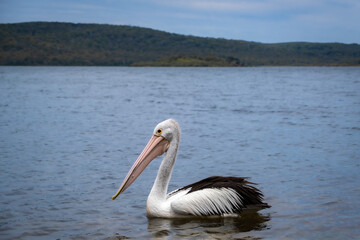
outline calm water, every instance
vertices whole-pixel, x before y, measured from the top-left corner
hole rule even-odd
[[[121,239],[125,238],[146,239],[243,239],[360,239],[360,68],[155,68],[77,67],[0,67],[0,239]],[[155,160],[128,190],[115,201],[110,201],[127,172],[147,142],[156,123],[171,117],[177,119],[182,129],[182,141],[169,189],[174,189],[212,175],[237,176],[249,176],[265,194],[265,200],[273,207],[259,212],[248,213],[236,219],[147,220],[145,212],[145,203],[161,159]]]

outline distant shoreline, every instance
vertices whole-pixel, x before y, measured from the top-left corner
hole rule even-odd
[[[91,67],[97,68],[95,67],[104,68],[135,68],[133,69],[140,68],[192,68],[359,68],[360,66],[360,65],[346,65],[330,66],[326,65],[318,66],[314,65],[314,66],[264,66],[246,66],[242,67],[224,66],[113,66],[93,65],[89,66],[85,65],[35,65],[0,65],[0,67],[11,67],[18,68],[16,67],[38,68],[48,68],[46,67],[53,68],[69,67],[80,68],[93,68]]]
[[[174,34],[147,28],[101,24],[82,24],[51,22],[26,22],[28,23],[0,24],[0,65],[5,66],[120,66],[153,67],[243,67],[272,66],[360,66],[360,44],[296,42],[268,44],[238,40],[230,40],[215,38],[207,38]]]

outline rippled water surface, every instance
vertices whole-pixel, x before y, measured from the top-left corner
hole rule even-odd
[[[360,68],[127,68],[103,67],[0,67],[0,239],[220,239],[360,239]],[[240,218],[167,220],[161,219],[146,219],[145,204],[161,159],[154,160],[130,188],[115,201],[110,201],[127,172],[147,142],[156,124],[170,117],[176,119],[181,124],[182,136],[179,153],[169,188],[171,190],[212,175],[235,176],[249,176],[265,194],[265,200],[273,207],[262,211],[245,213]]]

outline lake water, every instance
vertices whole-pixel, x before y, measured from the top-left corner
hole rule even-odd
[[[360,68],[299,67],[245,68],[142,68],[110,67],[0,67],[0,239],[256,239],[360,239]],[[240,218],[175,220],[147,219],[145,209],[146,199],[156,175],[161,158],[153,161],[135,183],[114,201],[111,200],[129,169],[149,139],[156,124],[170,117],[175,119],[181,124],[182,136],[179,153],[170,184],[169,191],[212,175],[250,177],[264,193],[265,199],[272,207],[261,211],[243,214]]]

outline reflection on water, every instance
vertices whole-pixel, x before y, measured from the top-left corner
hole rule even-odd
[[[232,238],[237,234],[241,232],[248,232],[254,230],[261,230],[267,228],[266,222],[270,220],[270,214],[264,215],[255,211],[247,211],[242,213],[240,217],[234,218],[221,218],[217,217],[211,218],[195,218],[173,219],[159,219],[157,218],[149,219],[148,224],[148,230],[154,238],[159,239],[189,238],[212,239],[228,239]]]

